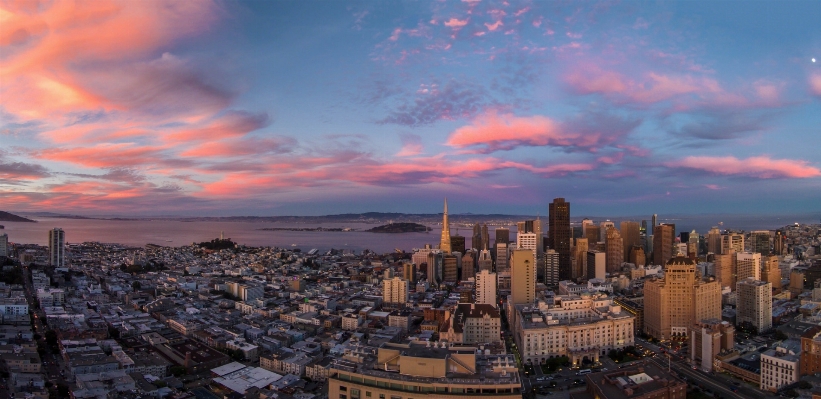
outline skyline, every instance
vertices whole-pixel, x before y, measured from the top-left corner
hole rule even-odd
[[[315,215],[368,212],[436,213],[447,196],[461,213],[540,214],[547,219],[547,203],[560,196],[572,204],[571,215],[610,215],[720,213],[809,213],[821,210],[821,158],[818,151],[821,116],[821,47],[821,6],[816,2],[790,2],[788,8],[770,3],[650,2],[568,4],[529,2],[362,2],[307,4],[283,2],[151,2],[0,5],[0,193],[1,210],[99,215],[105,214],[218,216]]]

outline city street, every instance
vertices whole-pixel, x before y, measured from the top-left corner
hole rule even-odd
[[[38,343],[45,347],[46,351],[44,355],[41,359],[44,371],[48,380],[55,384],[61,383],[66,384],[65,377],[60,375],[62,368],[63,360],[59,353],[53,353],[51,348],[47,344],[45,338],[46,329],[42,321],[45,317],[45,313],[34,306],[36,298],[31,282],[31,274],[28,266],[22,267],[23,273],[24,287],[29,308],[33,313],[34,317],[34,333],[40,336]]]

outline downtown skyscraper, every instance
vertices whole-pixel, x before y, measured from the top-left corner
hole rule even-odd
[[[572,277],[571,262],[571,240],[570,217],[570,203],[566,202],[564,198],[556,198],[549,205],[549,220],[548,224],[549,234],[549,247],[559,253],[559,280],[567,280]]]

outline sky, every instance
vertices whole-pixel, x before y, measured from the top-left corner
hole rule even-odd
[[[0,1],[0,210],[63,212],[87,215],[313,215],[375,211],[419,213],[441,211],[442,197],[448,197],[451,213],[547,214],[547,205],[555,196],[568,199],[572,213],[619,215],[662,213],[788,213],[821,211],[821,6],[818,1],[754,2],[404,1],[95,1]]]

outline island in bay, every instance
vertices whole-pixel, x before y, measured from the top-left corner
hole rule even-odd
[[[406,223],[392,223],[385,225],[379,226],[366,230],[367,232],[384,233],[398,233],[421,232],[428,232],[432,230],[428,227],[420,224],[414,223]]]

